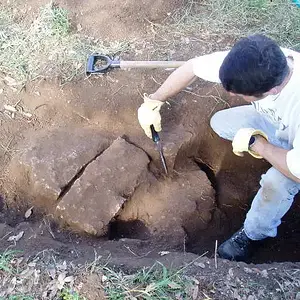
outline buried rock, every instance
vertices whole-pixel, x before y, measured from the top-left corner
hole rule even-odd
[[[117,222],[138,220],[143,222],[154,236],[173,236],[172,240],[174,244],[181,243],[184,238],[186,233],[188,234],[195,231],[200,231],[206,229],[209,222],[210,222],[215,205],[215,192],[205,173],[199,170],[177,173],[176,178],[168,178],[163,181],[159,181],[152,177],[152,182],[145,183],[138,187],[130,200],[126,202],[123,209],[117,217]]]
[[[9,168],[9,173],[10,179],[13,183],[15,192],[21,198],[42,209],[48,213],[52,213],[56,206],[58,197],[82,169],[86,165],[112,144],[110,140],[99,133],[99,129],[89,128],[63,128],[50,131],[43,131],[26,137],[25,142],[18,146],[18,154],[13,158]]]
[[[127,199],[132,195],[134,191],[149,175],[147,167],[149,160],[144,151],[128,143],[123,138],[119,138],[95,160],[88,165],[83,174],[74,184],[57,206],[57,213],[62,220],[64,222],[76,230],[99,236],[103,235],[107,233],[108,225],[111,220],[119,211]]]

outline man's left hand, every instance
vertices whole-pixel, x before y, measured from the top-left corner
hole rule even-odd
[[[239,156],[243,156],[245,154],[242,152],[247,152],[254,157],[259,159],[263,158],[260,154],[262,149],[264,145],[264,143],[268,143],[268,138],[266,134],[262,131],[251,128],[241,128],[236,134],[233,140],[232,144],[234,153]]]

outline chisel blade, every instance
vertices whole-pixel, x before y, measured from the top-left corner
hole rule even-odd
[[[160,141],[157,141],[156,144],[158,152],[159,152],[161,161],[164,168],[165,174],[168,175],[168,171],[165,158],[163,152],[162,146]]]

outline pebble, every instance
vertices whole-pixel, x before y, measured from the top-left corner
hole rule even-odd
[[[205,264],[200,262],[195,262],[194,265],[203,269],[205,268]]]

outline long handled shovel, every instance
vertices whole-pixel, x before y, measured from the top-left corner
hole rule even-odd
[[[183,65],[186,61],[129,61],[115,60],[105,55],[94,54],[89,56],[86,69],[86,75],[95,74],[102,74],[114,68],[126,69],[137,68],[144,68],[148,69],[163,68],[165,69],[170,68],[177,68]]]

